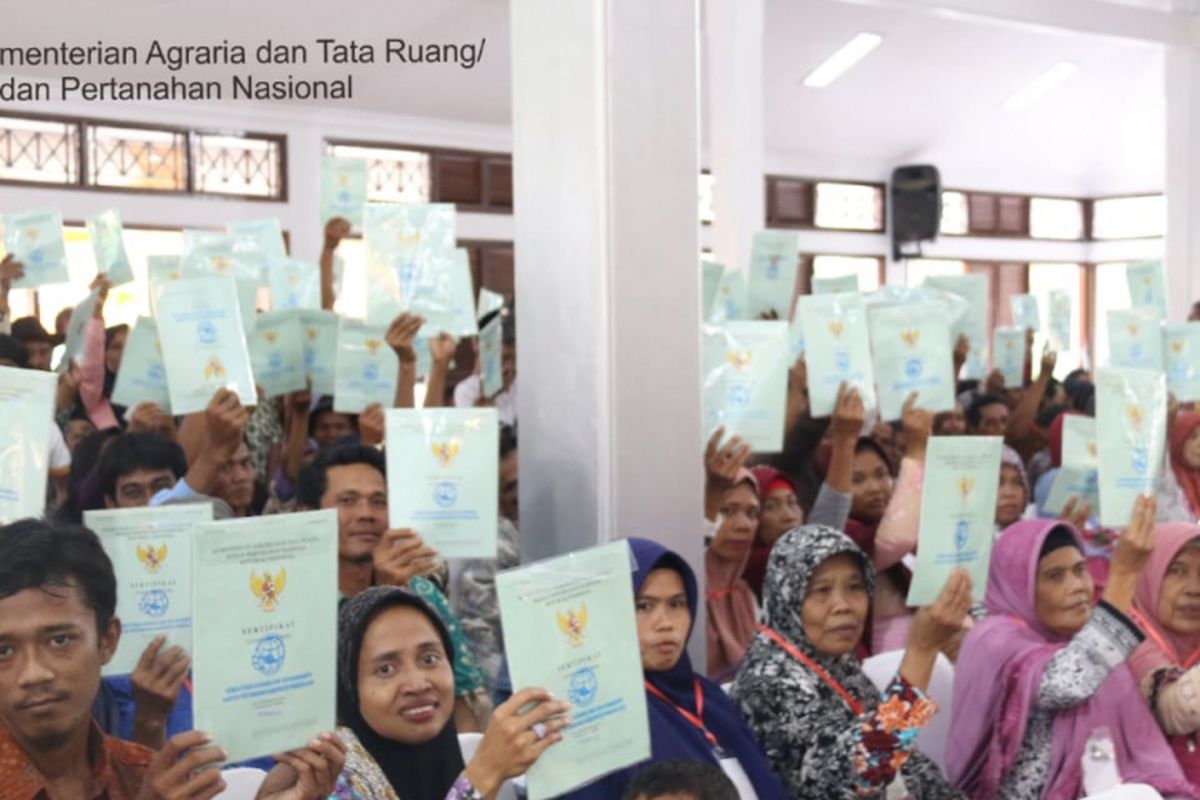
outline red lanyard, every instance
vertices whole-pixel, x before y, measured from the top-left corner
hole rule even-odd
[[[1171,644],[1165,641],[1158,630],[1152,625],[1147,620],[1138,610],[1131,608],[1129,614],[1133,620],[1141,629],[1159,648],[1165,654],[1185,671],[1191,668],[1200,658],[1200,651],[1193,652],[1187,659],[1181,661],[1179,655]]]
[[[782,649],[820,678],[847,703],[856,715],[862,715],[864,710],[860,702],[856,699],[822,667],[813,661],[778,633],[765,625],[759,625],[758,630],[769,638]]]
[[[684,718],[704,734],[710,745],[716,748],[718,744],[716,737],[707,728],[702,720],[704,702],[701,684],[698,678],[694,678],[694,685],[696,712],[695,714],[677,705],[656,687],[647,680],[643,682],[647,691],[673,708]]]

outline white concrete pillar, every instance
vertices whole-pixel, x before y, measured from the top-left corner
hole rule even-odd
[[[650,536],[681,552],[696,567],[700,567],[702,502],[699,329],[700,283],[696,189],[698,169],[697,78],[698,0],[512,0],[515,241],[521,467],[521,541],[525,559],[539,558],[627,536]]]
[[[703,114],[708,134],[708,166],[714,177],[714,221],[712,225],[712,244],[716,260],[731,268],[746,270],[749,264],[752,234],[766,227],[765,218],[763,59],[764,35],[764,0],[704,0],[705,59],[705,104]]]
[[[1176,46],[1168,48],[1166,64],[1167,137],[1166,193],[1167,205],[1166,264],[1169,319],[1176,322],[1185,320],[1192,303],[1200,299],[1200,147],[1200,45],[1192,47]]]

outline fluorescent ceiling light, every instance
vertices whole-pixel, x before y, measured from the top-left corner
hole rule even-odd
[[[804,79],[803,85],[814,88],[825,88],[864,58],[882,42],[882,37],[872,33],[860,33],[832,55]]]
[[[1012,112],[1026,109],[1074,75],[1078,70],[1078,66],[1071,62],[1064,61],[1054,65],[1006,100],[1003,104],[1004,110]]]

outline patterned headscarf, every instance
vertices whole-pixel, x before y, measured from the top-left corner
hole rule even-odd
[[[731,693],[778,774],[796,797],[845,797],[854,780],[854,768],[850,758],[829,760],[809,757],[808,749],[827,747],[860,723],[848,705],[829,685],[760,632],[750,646]],[[775,544],[768,565],[764,589],[765,623],[824,669],[868,711],[877,708],[880,694],[852,653],[832,658],[815,651],[804,630],[800,611],[809,584],[820,565],[837,555],[850,554],[859,564],[870,595],[874,594],[875,570],[869,559],[847,535],[825,525],[805,525],[788,532]],[[945,783],[935,765],[918,752],[913,754],[901,771],[911,796],[935,798],[945,795]]]

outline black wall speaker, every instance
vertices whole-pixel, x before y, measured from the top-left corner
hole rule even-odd
[[[910,165],[896,168],[893,172],[891,182],[891,196],[893,241],[898,252],[902,244],[936,239],[939,229],[942,209],[940,176],[936,167],[929,165]]]

